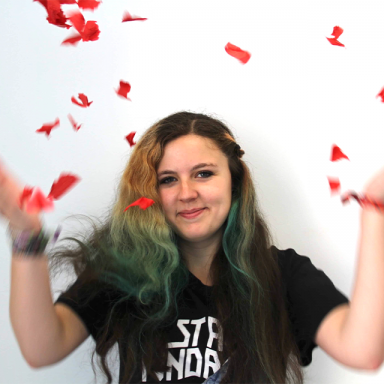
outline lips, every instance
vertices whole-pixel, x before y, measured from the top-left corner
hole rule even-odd
[[[202,210],[206,208],[201,208],[203,209],[199,209],[188,211],[183,211],[179,213],[181,214],[192,214],[194,213]]]
[[[184,213],[180,212],[180,214],[182,217],[189,218],[193,218],[198,216],[206,209],[204,208],[202,209],[200,209],[195,211],[191,213]]]

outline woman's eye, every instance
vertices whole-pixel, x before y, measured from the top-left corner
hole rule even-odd
[[[172,177],[168,177],[163,179],[160,181],[160,184],[171,184],[167,182],[166,181],[170,179],[175,179]],[[202,174],[204,173],[209,175],[208,177],[204,177],[202,178],[207,178],[213,174],[212,172],[208,171],[201,171],[199,172],[198,173],[198,174]]]

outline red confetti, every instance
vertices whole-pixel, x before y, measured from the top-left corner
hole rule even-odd
[[[349,160],[349,159],[341,150],[338,146],[334,145],[333,145],[332,149],[331,160],[332,162],[337,161],[343,158]]]
[[[80,8],[84,10],[88,9],[92,11],[93,11],[102,3],[95,0],[78,0],[78,4],[79,8]]]
[[[59,0],[47,0],[47,9],[48,15],[47,20],[48,22],[57,26],[62,27],[69,29],[70,25],[64,23],[68,20],[65,16],[61,8],[61,4],[60,4]]]
[[[84,108],[89,107],[93,102],[94,101],[88,102],[88,99],[86,95],[82,93],[79,93],[78,96],[82,103],[79,103],[73,96],[71,99],[72,102],[77,105]]]
[[[146,18],[139,18],[141,17],[131,15],[128,11],[125,11],[125,12],[123,16],[122,22],[134,21],[138,21],[136,20],[143,21],[148,19]]]
[[[345,195],[341,196],[341,200],[343,204],[349,202],[350,198],[352,198],[356,200],[362,208],[369,206],[372,206],[379,210],[383,210],[384,212],[384,203],[378,201],[373,199],[368,198],[368,197],[363,194],[360,197],[356,192],[352,191],[348,191]]]
[[[244,64],[247,63],[251,56],[251,55],[249,52],[245,51],[234,45],[228,42],[226,46],[225,47],[226,52],[230,55],[234,57]]]
[[[147,209],[149,207],[154,204],[154,200],[143,197],[141,197],[133,203],[128,206],[124,209],[124,212],[128,210],[128,208],[132,207],[133,206],[138,206],[143,210]]]
[[[71,188],[80,180],[77,176],[62,173],[57,181],[54,182],[51,188],[51,191],[46,198],[40,188],[36,187],[32,187],[26,186],[22,192],[19,201],[19,206],[22,210],[23,203],[26,202],[26,213],[39,213],[43,210],[48,212],[53,210],[53,200],[57,200],[63,196]]]
[[[63,41],[61,44],[62,45],[66,44],[77,45],[78,42],[82,40],[81,36],[79,35],[75,35],[72,37],[70,37]]]
[[[44,6],[48,14],[47,19],[47,21],[51,24],[56,25],[56,26],[69,29],[71,26],[65,23],[69,19],[67,19],[64,14],[61,8],[61,5],[59,0],[34,0],[32,1],[37,1]]]
[[[78,11],[73,11],[68,14],[69,18],[70,21],[76,30],[81,34],[85,26],[85,20],[83,15]]]
[[[332,35],[335,37],[326,39],[333,45],[345,47],[344,45],[337,40],[342,33],[343,33],[343,29],[338,26],[335,26],[333,30],[333,31]]]
[[[25,201],[26,205],[25,209],[27,213],[32,214],[38,214],[43,210],[47,212],[52,211],[54,206],[52,198],[45,197],[41,189],[37,187],[31,188],[27,186],[24,189],[19,200],[19,206],[21,210]]]
[[[377,99],[377,97],[381,97],[381,102],[384,102],[384,87],[383,87],[376,97]]]
[[[136,132],[132,132],[130,133],[126,136],[126,138],[130,146],[131,147],[135,145],[137,143],[133,142],[134,134],[135,136]]]
[[[96,21],[89,21],[85,22],[84,16],[78,11],[73,11],[68,15],[70,21],[74,27],[79,33],[79,35],[75,35],[71,36],[62,42],[62,45],[66,44],[70,44],[75,45],[81,40],[85,42],[86,41],[95,41],[99,39],[100,31]]]
[[[334,193],[338,193],[340,189],[340,182],[338,178],[334,178],[327,176],[331,190],[331,193],[334,194]]]
[[[45,124],[39,129],[35,131],[39,133],[45,133],[48,138],[50,134],[52,129],[58,126],[59,126],[60,122],[59,118],[57,118],[54,123],[46,124]]]
[[[74,130],[78,131],[80,128],[82,124],[77,124],[76,122],[70,114],[68,114],[68,118],[70,121],[74,129]]]
[[[120,81],[120,85],[118,90],[116,92],[119,96],[123,97],[131,101],[127,96],[127,95],[130,91],[131,90],[131,86],[128,82]]]
[[[71,189],[74,185],[75,184],[80,181],[80,178],[74,175],[67,173],[62,173],[57,181],[54,182],[48,195],[48,199],[50,197],[54,199],[54,200],[58,200],[60,198]]]
[[[95,41],[99,39],[100,30],[96,22],[96,21],[87,21],[87,22],[81,35],[83,41]]]

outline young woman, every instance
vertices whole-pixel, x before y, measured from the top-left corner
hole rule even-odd
[[[242,159],[243,154],[231,131],[223,122],[203,114],[179,112],[162,119],[149,128],[136,144],[121,178],[116,201],[102,225],[95,225],[83,239],[68,237],[77,247],[55,247],[48,255],[38,242],[33,252],[18,244],[20,233],[40,234],[43,239],[48,238],[38,215],[29,215],[18,208],[16,202],[22,188],[4,171],[0,187],[0,211],[9,220],[13,247],[10,312],[12,325],[23,355],[31,366],[40,367],[55,363],[66,357],[91,334],[96,344],[92,357],[97,354],[109,384],[113,381],[106,356],[117,343],[120,361],[119,383],[169,382],[176,383],[303,383],[302,367],[311,363],[313,349],[318,346],[345,365],[362,369],[376,369],[382,362],[379,352],[381,338],[377,327],[372,330],[369,339],[363,342],[363,323],[375,304],[377,318],[383,323],[384,307],[376,302],[366,307],[368,314],[352,317],[348,298],[336,288],[324,272],[316,268],[308,257],[299,255],[292,249],[280,250],[273,246],[270,233],[259,209],[251,173]],[[77,279],[52,303],[48,278],[64,264],[74,267]],[[371,193],[384,195],[384,178],[381,174],[372,185]],[[127,207],[142,196],[155,202],[144,210],[138,206]],[[376,217],[366,225],[370,227],[384,225],[380,213],[371,213]],[[369,293],[360,288],[354,310]],[[383,254],[384,246],[371,251]],[[367,272],[362,272],[359,280],[364,280]],[[361,349],[353,348],[358,342]]]

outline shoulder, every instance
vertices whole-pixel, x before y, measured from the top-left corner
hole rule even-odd
[[[311,260],[308,256],[301,255],[297,253],[294,249],[288,248],[283,250],[276,247],[277,246],[271,245],[271,251],[273,255],[277,260],[281,269],[281,270],[285,277],[290,277],[293,273],[304,272],[310,270],[314,271],[316,269]]]

